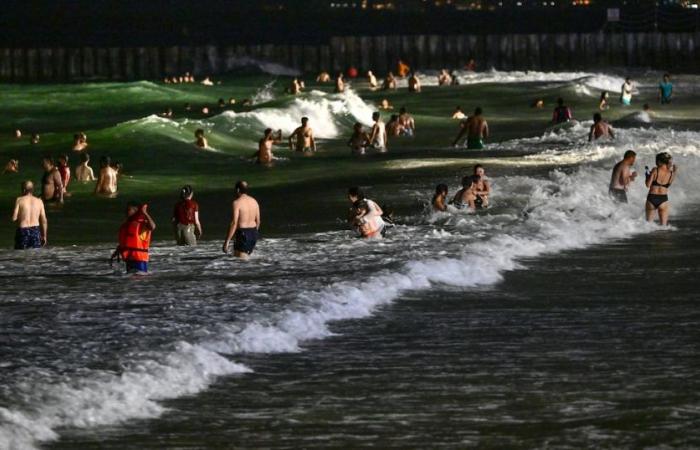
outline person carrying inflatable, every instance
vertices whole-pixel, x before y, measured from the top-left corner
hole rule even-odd
[[[134,202],[129,202],[127,206],[126,219],[119,229],[119,243],[111,258],[112,262],[115,258],[125,261],[127,273],[144,274],[148,272],[149,252],[152,232],[156,229],[156,224],[147,211],[147,204],[141,204]]]

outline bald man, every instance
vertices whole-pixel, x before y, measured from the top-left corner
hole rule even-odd
[[[224,253],[228,253],[229,245],[231,240],[235,235],[234,244],[234,256],[243,259],[247,259],[255,248],[258,237],[258,232],[260,225],[260,211],[258,203],[255,199],[248,194],[248,184],[244,181],[240,181],[235,185],[236,197],[232,204],[232,218],[223,247]]]
[[[21,191],[22,195],[16,199],[12,220],[17,224],[17,229],[15,237],[15,249],[20,249],[39,248],[47,244],[47,230],[48,226],[45,212],[44,203],[38,198],[33,195],[34,187],[32,181],[24,181],[21,185]]]

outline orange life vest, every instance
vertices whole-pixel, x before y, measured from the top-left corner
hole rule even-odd
[[[119,252],[123,261],[149,262],[149,256],[148,252],[151,240],[151,231],[146,225],[147,221],[144,215],[139,212],[129,217],[125,223],[120,227],[119,234]]]

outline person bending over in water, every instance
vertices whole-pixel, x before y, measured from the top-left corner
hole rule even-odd
[[[434,195],[431,203],[434,211],[445,212],[447,209],[447,204],[448,186],[444,184],[438,184]]]
[[[10,159],[5,166],[3,170],[2,174],[11,173],[18,173],[19,171],[19,161],[16,159]]]
[[[127,274],[144,274],[148,273],[149,254],[152,232],[156,229],[156,225],[154,221],[147,211],[149,205],[133,202],[129,202],[127,206],[126,215],[126,219],[119,229],[119,242],[117,247],[111,257],[111,262],[115,259],[120,259],[125,262]]]
[[[73,145],[72,150],[78,152],[85,150],[88,146],[86,133],[81,132],[74,135]]]
[[[255,155],[257,164],[261,164],[268,165],[272,163],[274,157],[272,151],[273,144],[280,144],[282,141],[282,131],[278,130],[275,134],[272,129],[269,128],[264,131],[264,136],[259,141],[258,150]]]
[[[615,138],[614,132],[611,126],[606,122],[602,118],[601,113],[595,113],[593,117],[594,122],[590,129],[588,140],[590,142],[598,139],[604,137],[611,139]]]
[[[208,142],[205,136],[205,133],[203,129],[197,129],[194,134],[196,140],[195,143],[196,146],[203,149],[208,148]]]
[[[387,151],[387,134],[385,125],[382,120],[379,112],[373,112],[372,119],[374,123],[371,130],[369,140],[372,147],[379,152],[382,153]]]
[[[243,259],[247,259],[254,249],[258,238],[258,233],[260,226],[260,209],[257,201],[252,197],[248,195],[248,184],[244,181],[238,181],[235,188],[236,197],[232,205],[232,218],[223,247],[223,252],[228,253],[229,245],[231,240],[235,235],[234,244],[234,256]]]
[[[421,91],[421,85],[420,81],[415,74],[416,73],[412,73],[408,80],[408,91],[411,92],[416,93],[420,93]]]
[[[317,149],[312,129],[308,125],[309,117],[302,117],[301,122],[301,126],[295,129],[288,139],[290,149],[305,153],[316,152]]]
[[[378,83],[376,77],[370,69],[367,73],[367,79],[370,89],[375,89],[378,87]]]
[[[355,217],[353,223],[353,228],[357,230],[358,234],[363,238],[381,238],[384,227],[384,223],[381,218],[381,216],[376,216],[370,212],[370,208],[366,200],[359,200],[353,205],[355,212]]]
[[[483,117],[483,112],[481,107],[477,107],[474,112],[474,115],[469,117],[460,124],[461,129],[457,137],[453,142],[453,146],[457,146],[458,142],[467,134],[467,149],[484,149],[484,140],[489,138],[489,130],[487,121]]]
[[[401,129],[401,135],[411,137],[413,137],[415,133],[415,121],[413,117],[408,113],[406,107],[401,107],[399,117],[399,122]]]
[[[609,195],[615,200],[622,203],[627,203],[627,191],[630,184],[635,180],[637,173],[632,171],[631,169],[636,159],[636,152],[629,150],[624,153],[623,159],[616,164],[613,169],[609,189]]]
[[[673,92],[673,85],[670,80],[670,76],[667,72],[666,74],[664,74],[662,82],[659,85],[659,93],[658,97],[661,104],[670,104]]]
[[[647,221],[654,221],[655,212],[657,212],[661,225],[667,226],[670,208],[668,197],[668,191],[674,180],[677,173],[677,168],[675,164],[672,164],[672,158],[669,153],[664,152],[656,155],[656,167],[646,174],[646,179],[645,183],[649,190],[645,205]]]
[[[202,229],[199,217],[199,206],[197,202],[193,200],[193,188],[189,185],[185,185],[180,192],[180,200],[175,204],[172,220],[177,245],[182,246],[193,246],[197,244],[197,239],[202,237]]]
[[[43,162],[44,174],[42,178],[42,197],[44,201],[55,203],[63,203],[64,197],[64,188],[61,175],[58,169],[54,164],[53,159],[49,157],[44,157]]]
[[[599,103],[598,107],[600,111],[604,111],[609,109],[610,107],[608,102],[609,100],[609,95],[608,91],[602,91],[599,101]]]
[[[15,236],[15,249],[22,249],[39,248],[46,245],[48,225],[44,204],[41,200],[33,195],[33,191],[34,187],[32,181],[24,181],[21,185],[21,196],[16,199],[12,220],[16,223],[17,228]]]
[[[335,81],[335,88],[334,92],[337,93],[343,93],[345,90],[345,84],[342,73],[338,73],[338,74]]]
[[[349,140],[347,144],[351,149],[353,154],[364,155],[367,147],[370,142],[369,135],[365,132],[361,123],[358,122],[353,125],[353,133]]]
[[[83,183],[89,182],[95,180],[93,169],[89,166],[90,156],[86,153],[82,153],[80,156],[81,163],[75,170],[76,179]]]
[[[111,197],[116,196],[117,191],[118,175],[117,171],[111,166],[111,159],[106,156],[101,158],[100,163],[100,170],[97,182],[95,188],[95,194],[107,196]]]
[[[451,85],[453,80],[452,77],[447,70],[448,69],[442,69],[439,75],[438,76],[438,85],[440,86]]]
[[[388,72],[388,73],[383,82],[382,86],[382,90],[394,90],[398,87],[397,86],[396,80],[392,72]]]
[[[557,106],[553,112],[552,123],[556,125],[556,124],[560,124],[570,122],[573,118],[571,111],[569,107],[564,105],[564,101],[563,98],[558,98],[557,102]]]

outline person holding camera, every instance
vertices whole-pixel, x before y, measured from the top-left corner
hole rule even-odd
[[[126,215],[126,219],[119,229],[119,243],[111,258],[112,262],[115,258],[125,261],[127,273],[134,274],[145,274],[148,272],[149,252],[152,232],[156,229],[156,224],[147,211],[149,205],[135,202],[129,202],[127,206]]]

